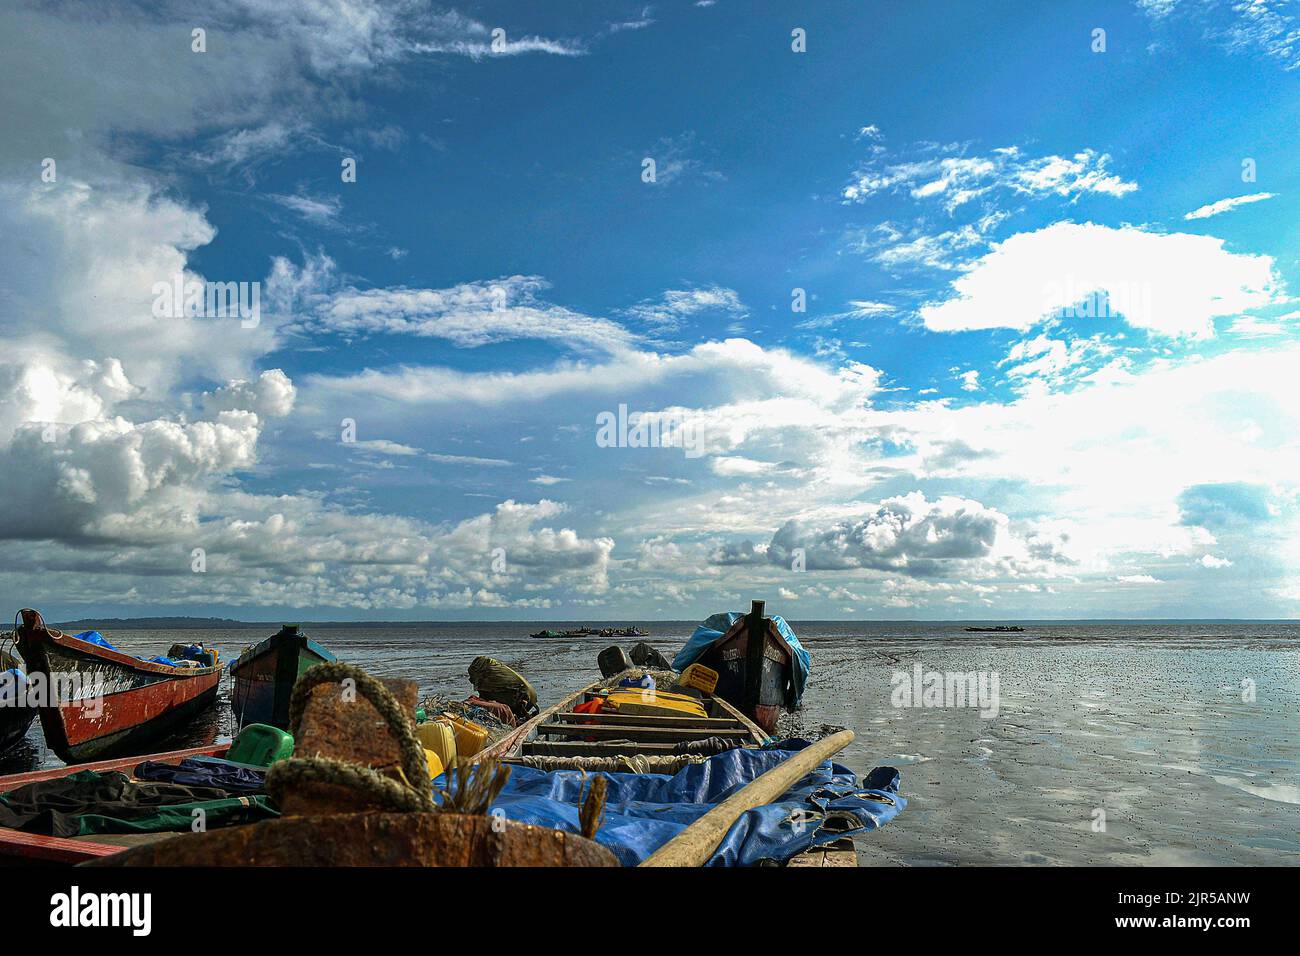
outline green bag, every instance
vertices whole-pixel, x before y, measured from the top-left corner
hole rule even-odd
[[[536,711],[537,703],[536,692],[529,682],[510,667],[492,658],[481,656],[474,659],[468,669],[468,674],[478,696],[486,700],[496,701],[507,705],[520,718],[527,717]]]

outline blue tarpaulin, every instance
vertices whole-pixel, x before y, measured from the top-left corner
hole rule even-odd
[[[893,767],[875,768],[860,786],[851,771],[828,760],[775,802],[746,812],[736,821],[706,866],[748,866],[769,860],[783,862],[808,849],[881,827],[905,807],[906,801],[898,794],[899,774]],[[607,779],[604,815],[595,840],[610,849],[624,865],[636,865],[710,809],[809,743],[795,738],[761,749],[733,749],[672,774],[599,773]],[[510,820],[578,833],[581,799],[596,773],[577,771],[543,771],[523,766],[512,766],[509,781],[492,806]]]
[[[75,639],[83,641],[112,650],[118,649],[96,630],[90,630],[75,635]]]
[[[673,661],[674,670],[681,671],[694,662],[738,620],[746,616],[741,612],[724,612],[711,616],[697,628]],[[787,708],[793,710],[799,707],[810,670],[810,656],[800,643],[794,632],[782,616],[774,615],[770,618],[775,624],[778,631],[790,646],[794,659],[792,682],[786,703]]]
[[[25,701],[28,681],[24,671],[20,668],[15,667],[0,671],[0,706],[16,706],[18,702]]]
[[[118,651],[117,647],[110,642],[97,630],[90,630],[75,635],[76,639],[111,650]],[[181,658],[175,658],[163,655],[148,658],[136,657],[138,659],[173,667],[180,667],[182,660],[196,659],[188,656]],[[190,648],[196,648],[198,645],[190,645]]]

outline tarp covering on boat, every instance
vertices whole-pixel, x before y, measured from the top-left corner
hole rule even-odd
[[[706,865],[713,866],[750,866],[765,861],[785,861],[809,849],[881,827],[905,807],[906,801],[898,794],[899,772],[891,767],[876,767],[860,785],[850,770],[827,760],[774,803],[747,811],[735,823]],[[807,744],[806,740],[792,739],[761,749],[734,749],[672,774],[599,773],[608,779],[604,815],[596,840],[610,849],[624,865],[637,865],[700,816]],[[580,800],[595,774],[575,770],[547,772],[517,765],[493,806],[511,820],[578,833]]]
[[[75,837],[98,833],[189,832],[200,810],[209,829],[278,817],[265,795],[248,794],[234,795],[223,789],[158,782],[135,782],[119,771],[99,771],[83,770],[59,778],[31,783],[0,795],[0,826],[45,835]]]
[[[747,615],[739,612],[722,612],[711,616],[697,628],[673,661],[673,669],[680,672],[700,658],[703,653],[726,633],[736,621]],[[810,670],[810,656],[784,618],[774,614],[770,619],[790,647],[793,654],[793,669],[791,686],[786,703],[788,709],[797,709],[802,698]]]
[[[179,784],[180,786],[217,788],[231,794],[261,793],[265,791],[266,770],[217,758],[200,756],[182,759],[178,764],[154,761],[144,761],[134,769],[133,776],[136,780]]]
[[[79,640],[112,650],[118,650],[115,646],[105,638],[101,633],[96,630],[90,630],[75,635],[75,639]]]
[[[194,666],[192,662],[205,666],[211,666],[216,661],[206,662],[197,656],[191,656],[187,653],[183,653],[179,656],[160,655],[151,657],[137,657],[137,659],[177,668]],[[122,652],[97,630],[90,630],[74,635],[75,639],[114,651]],[[190,649],[195,647],[200,654],[203,650],[202,645],[189,645]],[[174,650],[182,647],[182,645],[173,645]]]

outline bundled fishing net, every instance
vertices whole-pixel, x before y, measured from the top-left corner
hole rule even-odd
[[[634,773],[656,773],[670,775],[691,764],[704,762],[707,758],[699,755],[639,755],[602,757],[598,756],[549,756],[524,755],[508,758],[508,764],[524,766],[547,772],[562,770],[579,770],[589,772]]]
[[[489,710],[440,694],[434,694],[423,697],[418,706],[423,709],[430,720],[443,713],[450,713],[476,723],[488,732],[488,740],[484,747],[490,747],[515,729],[515,725],[505,723]]]
[[[655,681],[656,688],[666,690],[672,686],[678,679],[680,675],[675,671],[640,667],[634,667],[603,679],[600,684],[602,689],[611,689],[618,686],[621,680],[628,678],[636,679],[647,674]]]

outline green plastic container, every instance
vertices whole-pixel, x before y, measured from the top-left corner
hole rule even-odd
[[[278,761],[292,756],[294,747],[293,737],[285,731],[267,724],[253,723],[244,727],[232,743],[226,755],[226,759],[234,762],[263,767],[267,767]]]

